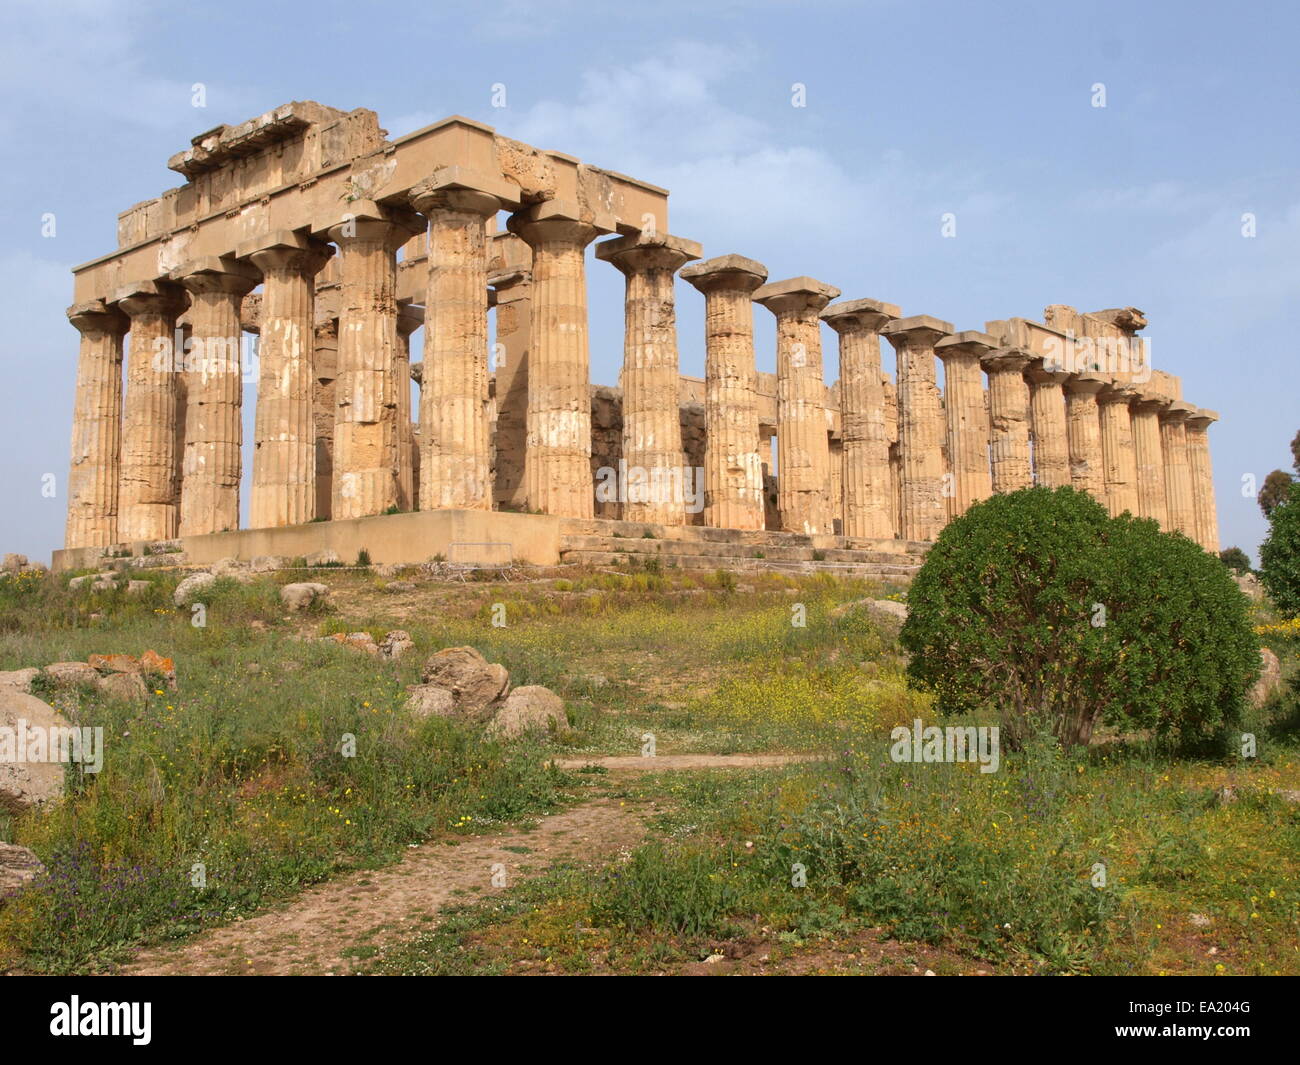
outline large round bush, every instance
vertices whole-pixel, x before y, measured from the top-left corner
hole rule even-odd
[[[1300,492],[1292,488],[1285,499],[1274,508],[1270,515],[1270,531],[1260,550],[1261,563],[1259,573],[1261,582],[1278,609],[1288,617],[1300,616]]]
[[[910,655],[909,682],[936,693],[942,712],[983,712],[1000,718],[1004,741],[1015,747],[1031,733],[1050,728],[1066,747],[1087,743],[1097,723],[1151,730],[1192,744],[1207,740],[1238,720],[1245,694],[1259,671],[1258,644],[1250,624],[1247,601],[1219,560],[1182,535],[1161,533],[1155,522],[1125,515],[1114,519],[1089,495],[1067,488],[1033,488],[984,500],[950,523],[930,551],[909,592],[909,616],[900,638]]]

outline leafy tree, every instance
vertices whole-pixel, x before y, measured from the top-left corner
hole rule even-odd
[[[1282,470],[1275,470],[1268,474],[1263,485],[1258,494],[1258,503],[1265,516],[1269,517],[1275,507],[1285,500],[1294,482],[1291,475]]]
[[[1232,546],[1219,552],[1220,559],[1226,566],[1239,574],[1249,573],[1251,569],[1251,563],[1248,555],[1240,547]]]
[[[1259,575],[1261,582],[1278,609],[1287,616],[1300,616],[1300,493],[1292,493],[1270,513],[1270,530],[1261,548]]]
[[[936,693],[940,711],[996,713],[1005,739],[1014,748],[1038,730],[1050,729],[1065,747],[1088,743],[1098,721],[1124,728],[1148,728],[1191,745],[1211,738],[1239,717],[1243,698],[1259,670],[1258,644],[1249,621],[1247,602],[1223,565],[1182,534],[1161,533],[1155,522],[1126,515],[1112,519],[1093,498],[1070,488],[1034,488],[986,499],[946,526],[908,592],[909,616],[900,637],[911,658],[907,671],[913,686]]]

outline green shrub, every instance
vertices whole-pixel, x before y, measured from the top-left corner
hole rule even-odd
[[[1270,530],[1261,548],[1259,574],[1261,582],[1279,610],[1288,617],[1300,616],[1300,494],[1293,491],[1273,509],[1270,515]]]
[[[1003,720],[1003,741],[1015,748],[1034,732],[1050,729],[1066,747],[1087,743],[1098,721],[1121,728],[1146,728],[1189,744],[1205,742],[1239,719],[1243,697],[1259,670],[1258,644],[1250,625],[1247,602],[1221,563],[1183,535],[1162,533],[1154,522],[1125,515],[1114,519],[1091,497],[1067,487],[1029,489],[984,500],[950,523],[933,546],[909,593],[909,616],[899,639],[910,654],[909,681],[936,694],[941,712],[993,711]]]
[[[610,868],[595,889],[591,904],[593,920],[600,925],[625,928],[630,931],[652,931],[694,938],[720,932],[740,896],[717,850],[653,843],[637,850],[626,863]]]
[[[1251,572],[1251,565],[1249,557],[1241,548],[1234,546],[1222,550],[1219,554],[1220,560],[1229,568],[1239,574],[1245,574]]]

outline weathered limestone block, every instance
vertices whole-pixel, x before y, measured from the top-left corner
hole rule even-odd
[[[1155,519],[1166,532],[1169,527],[1164,465],[1160,426],[1160,415],[1169,405],[1168,398],[1143,391],[1138,394],[1130,408],[1137,478],[1139,517]]]
[[[314,279],[332,255],[332,248],[293,232],[280,232],[239,249],[263,275],[264,291],[259,316],[259,380],[255,418],[250,527],[262,528],[301,524],[315,519],[317,498],[316,437],[313,410],[315,348]]]
[[[902,310],[894,305],[865,298],[829,305],[820,316],[839,336],[843,536],[856,538],[891,539],[894,535],[893,504],[879,331],[900,316]]]
[[[995,337],[978,331],[964,331],[942,339],[935,346],[935,354],[943,361],[945,369],[944,406],[951,485],[948,492],[948,517],[952,518],[960,515],[973,504],[990,496],[993,492],[989,454],[989,420],[980,359],[999,345]]]
[[[315,461],[315,515],[317,519],[329,519],[332,515],[333,452],[334,427],[337,415],[336,381],[338,342],[338,318],[328,318],[323,321],[318,321],[314,329],[314,355],[312,401],[313,434]]]
[[[68,483],[68,506],[65,547],[104,547],[117,541],[119,467],[121,447],[123,338],[129,322],[123,314],[99,300],[70,307],[67,317],[80,334],[80,341],[71,447],[71,468]]]
[[[171,274],[190,294],[189,322],[191,334],[185,362],[185,426],[179,534],[193,535],[234,530],[239,527],[239,502],[242,467],[242,385],[240,308],[243,298],[261,280],[255,268],[235,260],[212,257],[181,266]]]
[[[726,255],[687,266],[679,274],[705,296],[705,482],[704,524],[712,527],[757,530],[764,529],[763,466],[760,448],[752,301],[753,292],[765,282],[768,270],[761,263],[736,255]]]
[[[532,248],[531,338],[528,374],[528,441],[524,460],[527,508],[559,516],[592,517],[594,504],[591,457],[591,418],[589,384],[589,351],[584,249],[598,235],[615,231],[615,218],[562,201],[547,201],[511,215],[507,227]]]
[[[338,520],[381,514],[398,503],[398,472],[393,462],[397,449],[397,384],[394,373],[397,347],[396,250],[424,225],[414,216],[396,212],[365,201],[349,203],[349,218],[328,228],[329,237],[340,247],[341,287],[331,517]]]
[[[1160,431],[1164,463],[1165,483],[1170,530],[1184,533],[1188,538],[1196,539],[1197,533],[1192,486],[1192,475],[1187,452],[1186,421],[1196,412],[1196,408],[1181,401],[1174,401],[1160,416]]]
[[[531,272],[526,270],[510,270],[488,277],[495,293],[496,337],[497,357],[495,371],[496,418],[494,444],[493,498],[499,509],[521,510],[525,505],[525,456],[527,444],[528,370],[531,324]]]
[[[1136,458],[1132,436],[1130,405],[1137,392],[1130,386],[1120,384],[1109,384],[1098,393],[1105,483],[1105,500],[1109,513],[1115,517],[1127,511],[1135,515],[1139,512]]]
[[[503,208],[512,209],[519,205],[518,188],[500,180],[449,166],[413,188],[409,197],[414,207],[429,218],[428,271],[425,297],[424,376],[421,393],[421,509],[492,509],[491,454],[488,418],[488,264],[486,222]]]
[[[901,522],[900,535],[904,540],[934,541],[947,521],[947,502],[943,492],[944,463],[943,442],[945,427],[937,383],[935,344],[955,330],[951,323],[924,315],[899,319],[884,327],[882,332],[894,347],[897,355],[897,396],[900,467]]]
[[[771,311],[777,320],[777,386],[778,506],[783,530],[807,534],[832,534],[834,530],[828,487],[831,474],[819,315],[829,301],[841,295],[839,289],[806,276],[765,284],[754,292],[753,299]]]
[[[624,519],[668,525],[685,525],[685,496],[682,479],[686,474],[680,427],[678,354],[674,291],[675,271],[701,255],[700,244],[648,229],[634,236],[619,236],[596,246],[595,256],[614,265],[625,277],[625,342],[621,384],[623,392],[623,456],[628,470]]]
[[[419,501],[416,486],[417,447],[411,399],[411,356],[410,338],[414,331],[425,324],[424,308],[408,304],[400,305],[397,323],[398,339],[394,370],[394,379],[397,390],[397,453],[395,459],[398,477],[398,508],[403,511],[417,510]]]
[[[894,381],[882,372],[882,384],[885,400],[885,427],[890,449],[890,479],[892,493],[894,538],[902,538],[902,460],[899,439],[898,392]]]
[[[1029,441],[1029,389],[1023,373],[1031,361],[1031,355],[1018,349],[1001,348],[985,355],[981,361],[988,375],[989,385],[990,445],[993,492],[1000,494],[1009,493],[1033,485]]]
[[[1063,386],[1069,374],[1045,367],[1042,359],[1035,359],[1026,372],[1030,390],[1031,431],[1033,444],[1033,481],[1036,485],[1053,488],[1071,485],[1067,416]]]
[[[177,451],[177,361],[175,349],[176,320],[184,305],[180,289],[171,285],[143,281],[114,293],[113,302],[130,318],[130,327],[120,465],[118,539],[125,541],[169,539],[177,535],[179,522],[179,493]]]
[[[1206,550],[1217,555],[1219,549],[1219,539],[1214,484],[1208,437],[1208,426],[1219,419],[1217,412],[1199,408],[1188,417],[1185,423],[1185,435],[1191,478],[1197,542]]]
[[[1076,490],[1089,492],[1098,502],[1105,503],[1106,496],[1099,409],[1096,397],[1106,383],[1102,377],[1084,374],[1073,374],[1064,384],[1071,483]]]

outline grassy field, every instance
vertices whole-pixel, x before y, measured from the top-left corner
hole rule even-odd
[[[0,819],[0,837],[35,849],[51,876],[0,910],[0,968],[34,972],[108,972],[140,945],[179,938],[252,912],[345,870],[389,865],[416,841],[485,833],[601,796],[644,809],[651,832],[639,849],[590,864],[556,865],[544,877],[470,904],[369,963],[373,972],[665,972],[721,964],[737,971],[1300,974],[1300,806],[1283,793],[1300,789],[1300,722],[1292,689],[1244,724],[1259,737],[1257,758],[1181,761],[1139,736],[1102,736],[1087,753],[1067,757],[1044,742],[1009,756],[994,774],[970,765],[894,763],[888,730],[918,717],[939,724],[927,696],[907,690],[894,624],[860,608],[835,615],[837,605],[900,591],[827,577],[600,571],[530,583],[433,583],[395,595],[369,570],[325,569],[311,576],[332,586],[330,607],[286,618],[277,587],[303,573],[279,573],[214,589],[202,629],[170,604],[176,575],[141,571],[155,585],[145,597],[69,591],[64,576],[0,581],[0,670],[151,648],[176,660],[179,690],[154,682],[146,707],[115,703],[88,691],[42,691],[42,697],[105,729],[108,755],[98,777],[69,776],[69,799],[52,812]],[[403,710],[404,692],[431,651],[465,643],[507,666],[513,685],[542,684],[563,695],[574,731],[562,740],[503,744],[440,718],[417,723]],[[642,774],[560,772],[549,759],[637,754],[651,732],[658,754],[800,752],[817,760],[781,768]],[[402,628],[418,649],[396,664],[303,637]],[[1294,671],[1298,627],[1261,614],[1261,639]],[[207,887],[192,886],[195,863],[202,863]],[[346,735],[356,737],[356,757],[340,753]]]

